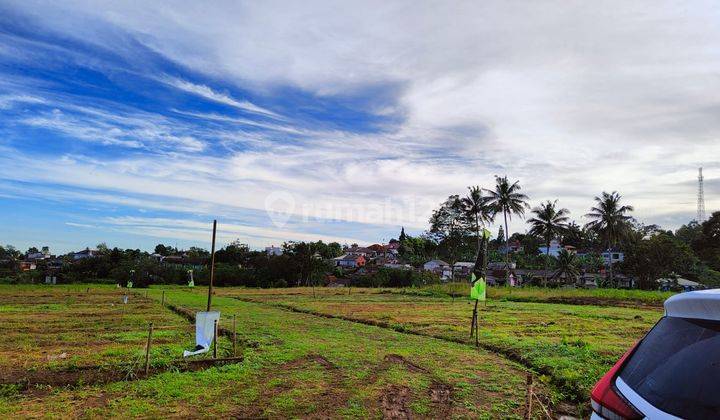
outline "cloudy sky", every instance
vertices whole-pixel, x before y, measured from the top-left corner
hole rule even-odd
[[[698,166],[704,166],[707,211],[720,208],[720,6],[715,2],[589,2],[585,1],[361,2],[119,1],[0,1],[0,242],[22,247],[48,245],[59,253],[105,241],[112,246],[150,249],[157,243],[208,246],[211,219],[219,219],[221,243],[237,238],[255,248],[295,240],[335,240],[345,243],[377,242],[396,236],[401,225],[414,234],[424,231],[431,209],[451,193],[464,193],[468,185],[492,186],[495,174],[519,180],[533,203],[557,198],[580,224],[595,194],[619,190],[640,220],[673,229],[695,217]],[[513,219],[513,230],[526,230],[522,220]]]

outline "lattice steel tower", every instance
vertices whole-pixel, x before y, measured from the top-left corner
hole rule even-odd
[[[703,182],[702,167],[699,168],[698,183],[697,208],[697,215],[696,219],[699,224],[705,221],[705,212],[704,193]]]

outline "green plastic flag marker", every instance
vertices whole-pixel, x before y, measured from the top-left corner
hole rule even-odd
[[[127,284],[127,288],[132,288],[133,286],[133,282],[131,281],[130,280]]]
[[[486,301],[486,282],[484,278],[477,279],[477,278],[473,272],[471,279],[473,283],[470,293],[470,299],[475,300]]]
[[[188,287],[192,287],[196,286],[194,284],[194,280],[190,280],[188,283]]]

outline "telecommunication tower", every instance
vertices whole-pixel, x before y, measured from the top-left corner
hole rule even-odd
[[[702,167],[699,168],[698,181],[697,208],[697,214],[696,218],[698,223],[701,223],[705,221],[705,210],[704,195],[703,180]]]

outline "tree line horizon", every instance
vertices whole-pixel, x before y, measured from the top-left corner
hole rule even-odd
[[[720,212],[716,212],[703,224],[691,221],[674,231],[664,230],[658,225],[645,225],[632,217],[633,206],[624,204],[618,191],[601,193],[593,198],[593,204],[584,216],[591,220],[582,226],[570,220],[568,209],[560,206],[558,200],[546,200],[531,208],[529,197],[523,193],[519,181],[510,182],[507,176],[496,176],[494,189],[470,186],[465,196],[452,194],[436,208],[429,219],[429,229],[417,236],[406,235],[403,227],[396,241],[400,241],[399,254],[402,261],[416,267],[432,259],[445,259],[452,263],[459,261],[474,261],[479,244],[481,230],[498,218],[500,222],[497,238],[489,243],[489,262],[515,263],[519,268],[542,269],[542,286],[555,285],[577,279],[581,273],[600,271],[604,265],[599,255],[603,250],[621,248],[625,254],[625,262],[608,265],[601,286],[617,287],[614,277],[616,271],[636,277],[641,288],[654,288],[654,281],[661,277],[680,276],[708,285],[720,285]],[[239,283],[259,286],[313,284],[330,275],[345,275],[325,262],[341,255],[345,251],[339,243],[288,241],[283,244],[284,256],[268,256],[262,251],[251,251],[248,246],[237,240],[215,252],[221,278],[224,267],[228,269],[227,275],[243,278]],[[182,283],[187,270],[170,273],[154,266],[147,252],[129,249],[110,248],[102,242],[98,247],[102,258],[66,264],[70,281],[84,281],[83,276],[90,278],[111,278],[128,281],[124,272],[137,271],[151,272],[162,281]],[[0,247],[0,279],[17,278],[18,274],[11,264],[23,255],[12,246]],[[161,255],[185,253],[200,259],[209,257],[210,253],[201,246],[183,250],[159,243],[153,251]],[[386,283],[426,282],[436,280],[428,277],[402,276],[384,269],[384,277],[393,276],[397,281],[382,278],[364,282],[372,285]],[[556,258],[548,254],[552,240],[593,252],[581,258],[564,250]],[[525,222],[530,225],[527,232],[510,234],[508,223],[514,217],[524,217],[527,211],[530,216]],[[523,251],[508,253],[510,240],[521,243]],[[201,268],[198,274],[199,283],[204,282]],[[74,269],[85,265],[96,267],[86,269]]]

